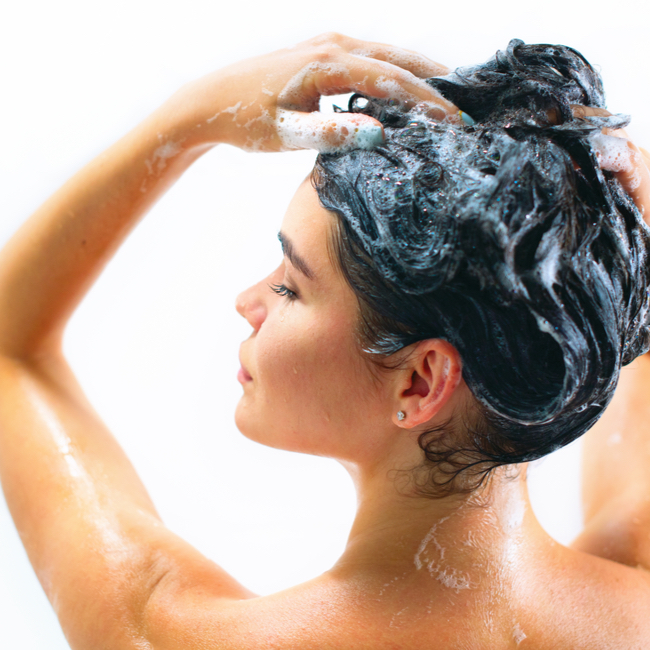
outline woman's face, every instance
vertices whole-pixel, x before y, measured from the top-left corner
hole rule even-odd
[[[361,355],[354,335],[359,312],[356,297],[331,260],[328,243],[335,218],[321,207],[313,186],[307,181],[301,185],[289,206],[282,225],[281,236],[284,258],[280,266],[267,277],[241,294],[237,301],[237,311],[247,319],[253,330],[249,338],[242,343],[240,353],[241,368],[238,377],[245,390],[236,410],[237,427],[248,437],[269,446],[333,457],[343,460],[360,461],[379,443],[381,433],[391,423],[391,403],[389,386]]]

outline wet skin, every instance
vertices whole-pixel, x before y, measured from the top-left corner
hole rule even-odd
[[[253,330],[241,349],[243,394],[236,418],[245,435],[273,446],[329,456],[345,464],[357,486],[359,509],[344,554],[331,570],[310,582],[272,596],[258,597],[164,527],[135,470],[84,396],[61,351],[61,335],[71,313],[134,224],[195,159],[218,142],[273,151],[284,148],[274,120],[276,109],[297,111],[307,121],[319,95],[347,90],[383,96],[379,77],[394,80],[410,102],[452,110],[417,79],[445,71],[443,67],[404,50],[328,34],[293,48],[238,64],[185,87],[147,120],[78,174],[36,212],[0,255],[0,471],[7,501],[31,561],[73,648],[153,649],[450,648],[645,648],[650,637],[650,548],[649,411],[650,361],[644,357],[625,370],[611,408],[587,438],[585,494],[587,525],[574,550],[557,545],[538,526],[527,499],[524,470],[514,477],[498,471],[486,490],[469,496],[430,500],[412,497],[390,470],[412,467],[420,461],[417,433],[445,419],[469,400],[457,352],[443,341],[423,341],[407,351],[399,370],[377,375],[355,348],[356,303],[329,257],[328,242],[332,222],[308,184],[301,185],[281,229],[294,250],[271,276],[242,294],[238,307]],[[296,301],[270,291],[268,283],[279,283],[298,293]],[[289,103],[284,92],[300,74],[301,90]],[[307,264],[313,279],[300,272],[296,254]],[[313,61],[336,63],[332,68],[308,69]],[[614,455],[608,442],[613,432],[619,434]]]

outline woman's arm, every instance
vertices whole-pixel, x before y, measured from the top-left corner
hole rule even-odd
[[[583,502],[585,522],[584,532],[573,543],[573,548],[634,567],[640,566],[650,570],[650,354],[645,354],[622,370],[619,385],[611,404],[599,422],[585,436],[583,444]]]
[[[598,423],[585,435],[583,443],[583,500],[585,529],[572,545],[576,549],[628,565],[650,569],[650,353],[646,353],[622,370],[618,387],[611,403]],[[620,179],[643,211],[646,222],[650,223],[650,154],[631,145],[634,167],[619,174]]]
[[[206,612],[206,605],[253,595],[227,574],[165,528],[131,464],[85,398],[61,353],[61,335],[73,310],[136,222],[196,158],[219,142],[267,152],[300,147],[370,146],[382,134],[378,123],[366,116],[335,115],[326,119],[315,113],[320,95],[354,91],[380,97],[390,96],[441,114],[451,106],[417,78],[445,72],[441,66],[395,48],[334,36],[320,37],[291,49],[237,64],[184,87],[149,118],[75,176],[31,217],[0,254],[0,475],[10,510],[32,563],[73,648],[140,648],[171,620],[193,622],[193,612]],[[169,624],[165,647],[184,647],[182,626]]]

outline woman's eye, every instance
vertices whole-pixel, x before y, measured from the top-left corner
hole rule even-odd
[[[268,286],[277,294],[281,296],[286,296],[290,300],[294,300],[298,298],[297,293],[293,291],[283,284],[272,284]]]

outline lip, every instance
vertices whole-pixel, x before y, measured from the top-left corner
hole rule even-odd
[[[245,366],[241,359],[241,353],[240,356],[240,368],[237,374],[237,380],[243,384],[252,381],[251,375],[247,371]]]
[[[248,373],[242,365],[239,370],[237,374],[237,380],[241,383],[243,384],[252,381],[252,378]]]

